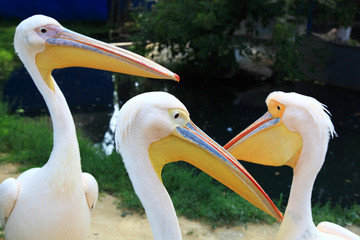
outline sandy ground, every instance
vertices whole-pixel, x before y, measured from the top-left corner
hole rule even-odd
[[[149,240],[153,239],[149,223],[146,218],[136,214],[128,215],[125,217],[121,217],[121,210],[116,210],[115,199],[111,196],[106,195],[101,197],[92,217],[91,231],[90,236],[86,239],[106,239],[110,240],[121,239],[138,239]],[[273,239],[276,234],[278,228],[278,224],[271,225],[261,224],[248,224],[246,229],[243,227],[222,227],[212,230],[210,226],[202,224],[196,221],[190,221],[180,216],[179,220],[183,238],[187,240],[230,240],[238,240]]]
[[[90,231],[87,240],[140,240],[149,240],[153,239],[150,226],[145,216],[141,216],[135,213],[122,216],[124,211],[116,208],[116,198],[105,194],[100,194],[99,200],[92,216]],[[274,239],[280,224],[249,224],[245,227],[241,226],[231,227],[220,227],[213,230],[210,226],[194,221],[190,221],[180,216],[179,220],[182,233],[184,240],[265,240]],[[17,177],[17,166],[10,164],[0,165],[0,182],[9,177]],[[347,227],[360,236],[360,227],[354,226]]]

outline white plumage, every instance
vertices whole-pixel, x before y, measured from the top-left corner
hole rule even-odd
[[[93,176],[87,173],[82,173],[79,148],[76,135],[75,126],[67,103],[61,91],[50,74],[53,69],[74,66],[97,68],[107,70],[142,76],[179,80],[177,75],[155,63],[136,54],[81,35],[64,28],[54,19],[41,15],[35,15],[21,22],[16,29],[14,41],[14,46],[17,53],[44,99],[50,112],[53,128],[53,148],[49,160],[43,167],[31,169],[21,174],[16,180],[12,178],[4,181],[0,186],[0,219],[5,228],[5,236],[7,240],[39,240],[43,239],[60,240],[82,240],[86,238],[90,224],[90,214],[96,203],[98,195],[98,185]]]
[[[185,161],[197,167],[233,190],[256,206],[270,214],[280,222],[282,215],[261,188],[244,168],[227,152],[192,123],[186,108],[178,99],[168,93],[160,92],[151,92],[138,95],[125,103],[119,112],[115,138],[117,149],[121,155],[135,191],[142,203],[151,226],[155,240],[178,240],[182,238],[175,210],[169,195],[161,181],[161,170],[165,164],[177,161]]]
[[[227,144],[226,148],[238,159],[247,160],[266,165],[273,165],[275,166],[286,165],[293,167],[294,173],[290,194],[286,211],[277,236],[277,240],[351,240],[360,240],[360,237],[346,229],[338,225],[326,222],[320,223],[317,228],[313,222],[311,208],[311,195],[316,177],[324,162],[330,137],[336,135],[333,124],[330,119],[329,112],[324,105],[319,102],[314,98],[295,93],[273,92],[267,97],[266,102],[268,109],[268,113],[258,120],[247,129],[251,129],[250,134],[240,134]],[[258,145],[252,153],[246,153],[240,149],[255,138],[257,138]],[[292,154],[281,155],[281,151],[288,151]],[[263,151],[265,145],[270,146],[266,151]],[[287,130],[285,130],[280,126],[285,126]],[[246,136],[252,134],[247,138]]]

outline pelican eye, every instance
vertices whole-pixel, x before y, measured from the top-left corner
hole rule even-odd
[[[278,104],[277,109],[278,110],[280,111],[281,108]]]
[[[46,33],[47,31],[47,29],[45,28],[41,28],[40,32],[41,30],[41,33]]]
[[[184,110],[180,109],[170,109],[169,112],[169,117],[174,126],[185,126],[189,121],[190,120],[188,115]]]

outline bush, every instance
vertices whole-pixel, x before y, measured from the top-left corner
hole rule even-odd
[[[242,21],[246,21],[246,24],[248,32],[255,32],[255,22],[261,20],[265,26],[280,8],[278,7],[283,3],[255,0],[257,1],[235,0],[201,0],[196,2],[189,0],[164,0],[158,2],[155,7],[151,12],[144,10],[135,15],[135,27],[136,31],[133,35],[133,39],[137,44],[137,49],[140,49],[143,55],[147,51],[153,50],[153,48],[146,48],[149,43],[157,43],[160,48],[169,48],[173,58],[180,53],[183,57],[183,65],[180,65],[180,71],[191,71],[191,75],[198,74],[204,77],[213,76],[231,76],[236,68],[236,63],[234,55],[234,48],[242,48],[242,40],[234,36],[234,32],[238,29]]]
[[[2,86],[9,76],[12,71],[13,71],[18,64],[18,63],[14,49],[13,45],[13,41],[15,30],[15,26],[11,23],[7,23],[9,24],[4,24],[7,26],[0,26],[0,91],[1,93]],[[10,26],[6,25],[10,24]]]
[[[302,38],[297,31],[297,26],[290,22],[283,21],[279,21],[274,25],[273,32],[273,46],[275,47],[274,62],[273,69],[275,73],[276,80],[280,82],[284,80],[292,81],[303,80],[304,78],[304,73],[302,68],[304,65],[304,54],[299,50],[302,45],[303,36]]]

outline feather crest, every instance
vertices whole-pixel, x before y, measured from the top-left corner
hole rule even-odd
[[[326,105],[319,102],[319,101],[312,97],[307,96],[292,92],[288,93],[281,92],[281,91],[271,93],[266,100],[267,105],[271,98],[287,106],[292,105],[307,111],[320,131],[320,132],[327,131],[332,138],[337,135],[335,131],[334,126],[330,118],[331,114]]]

